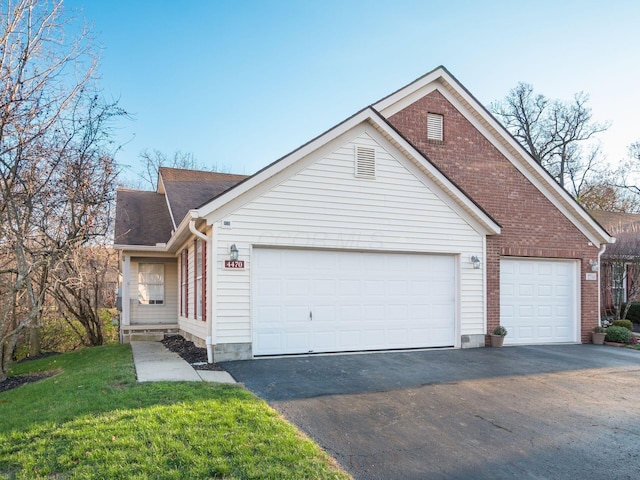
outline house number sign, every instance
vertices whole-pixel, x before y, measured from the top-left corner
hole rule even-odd
[[[245,261],[243,260],[224,260],[224,269],[240,269],[240,270],[245,268]]]

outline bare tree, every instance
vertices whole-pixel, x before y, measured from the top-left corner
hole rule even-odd
[[[51,3],[34,0],[20,0],[15,2],[4,2],[0,8],[2,27],[0,34],[0,240],[0,290],[3,294],[0,315],[0,380],[5,378],[18,338],[26,329],[36,327],[40,321],[52,268],[74,248],[105,232],[108,223],[104,211],[112,200],[116,173],[112,156],[107,153],[108,125],[113,117],[124,113],[113,103],[105,103],[91,91],[96,62],[87,33],[83,29],[74,39],[67,34],[76,26],[63,16],[61,1]]]
[[[144,186],[153,190],[157,189],[158,172],[160,167],[167,167],[174,168],[229,173],[227,167],[219,167],[217,163],[212,165],[207,165],[197,160],[193,154],[188,152],[186,153],[179,151],[174,152],[171,157],[162,152],[154,149],[153,151],[145,150],[139,154],[144,170],[139,175]]]
[[[608,246],[606,251],[602,258],[603,270],[601,277],[602,284],[603,306],[611,305],[614,320],[626,318],[631,304],[640,300],[640,224],[634,223],[629,225],[621,225],[608,228],[610,233],[617,238],[616,242]]]
[[[51,273],[49,293],[56,300],[58,307],[57,312],[62,314],[69,326],[78,337],[82,344],[92,346],[104,344],[103,324],[100,313],[103,308],[113,308],[115,304],[115,291],[118,282],[117,259],[117,253],[111,248],[105,245],[96,244],[73,249],[63,258],[59,260]],[[76,328],[78,323],[82,329]]]
[[[630,213],[636,213],[640,211],[640,197],[633,195],[629,192],[617,187],[615,183],[604,177],[602,180],[585,184],[581,189],[579,194],[576,198],[583,207],[590,210],[602,210],[611,212]]]
[[[593,121],[591,110],[587,105],[589,97],[582,92],[575,94],[571,101],[551,100],[540,94],[535,94],[532,85],[520,82],[502,101],[493,102],[489,108],[504,124],[507,129],[529,152],[563,187],[574,190],[573,194],[577,195],[581,192],[575,190],[586,183],[587,178],[593,174],[602,163],[597,147],[585,154],[584,146],[597,135],[608,128],[608,124],[601,124]]]
[[[629,146],[628,151],[628,157],[626,161],[622,162],[617,171],[617,179],[615,182],[615,186],[623,190],[632,194],[635,198],[640,199],[640,186],[637,184],[640,177],[640,139]]]

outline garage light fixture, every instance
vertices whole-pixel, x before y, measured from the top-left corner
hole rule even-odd
[[[471,263],[473,264],[473,268],[476,269],[480,269],[481,267],[481,262],[478,256],[474,255],[473,254],[470,258]]]
[[[230,247],[230,260],[234,261],[238,260],[238,255],[239,253],[237,248],[235,244],[232,244]]]
[[[598,261],[593,260],[589,260],[589,263],[591,267],[592,272],[593,271],[598,271],[599,269],[599,265]]]

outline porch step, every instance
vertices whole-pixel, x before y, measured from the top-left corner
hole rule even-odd
[[[166,334],[179,334],[179,324],[152,324],[150,325],[121,325],[120,333],[121,339],[121,343],[129,343],[132,341],[159,341],[163,339]]]

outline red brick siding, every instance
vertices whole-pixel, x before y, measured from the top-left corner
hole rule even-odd
[[[389,121],[439,168],[492,216],[502,226],[502,234],[487,238],[487,300],[488,332],[498,325],[500,317],[499,264],[501,256],[564,258],[581,260],[581,326],[583,343],[590,341],[590,331],[598,323],[598,281],[585,281],[585,274],[591,271],[589,259],[597,260],[598,247],[588,245],[589,240],[548,200],[468,121],[439,92],[434,91],[391,117]],[[428,112],[444,114],[444,142],[431,142],[427,140],[426,122]]]

